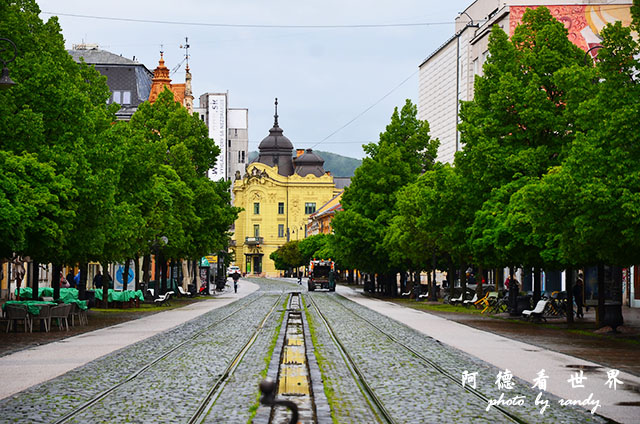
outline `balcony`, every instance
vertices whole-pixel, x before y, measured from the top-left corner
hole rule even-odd
[[[263,237],[246,237],[245,240],[245,245],[256,246],[254,245],[259,245],[263,243]]]

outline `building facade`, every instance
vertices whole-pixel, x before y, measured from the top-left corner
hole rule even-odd
[[[422,62],[419,67],[418,118],[429,122],[431,136],[440,139],[437,161],[452,163],[455,153],[461,149],[457,128],[460,101],[468,101],[473,99],[475,75],[482,75],[482,67],[488,56],[488,41],[492,25],[499,25],[508,35],[512,35],[527,8],[547,7],[555,18],[564,23],[568,30],[570,40],[586,51],[600,42],[599,32],[607,23],[620,21],[627,26],[631,23],[630,7],[632,0],[606,0],[600,1],[570,0],[477,0],[456,17],[455,34]]]
[[[215,168],[209,171],[209,178],[216,181],[222,179],[228,180],[233,178],[237,172],[244,172],[248,159],[248,108],[229,108],[228,93],[220,93],[210,92],[199,96],[199,107],[195,109],[209,129],[209,137],[212,138],[221,151]]]
[[[332,176],[325,172],[322,166],[325,161],[309,149],[303,153],[298,151],[298,157],[293,157],[293,145],[279,126],[277,110],[274,125],[260,144],[258,158],[247,166],[245,172],[237,171],[234,176],[234,205],[243,208],[236,222],[231,250],[236,264],[240,267],[243,273],[256,275],[277,276],[280,272],[276,270],[274,262],[269,258],[270,254],[290,240],[302,240],[305,236],[306,225],[310,215],[340,192],[336,187]]]
[[[307,237],[319,234],[331,234],[332,232],[331,222],[335,216],[336,213],[342,210],[341,200],[344,190],[341,190],[339,193],[319,208],[315,213],[310,215],[306,227],[306,235]]]
[[[137,109],[138,105],[149,99],[152,83],[153,73],[147,69],[145,65],[137,62],[134,58],[130,59],[99,49],[98,44],[77,44],[68,52],[78,64],[82,60],[89,65],[93,65],[98,72],[107,77],[107,84],[111,92],[111,96],[108,102],[121,104],[121,108],[116,114],[117,119],[128,121]]]

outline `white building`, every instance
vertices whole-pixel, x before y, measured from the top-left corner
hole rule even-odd
[[[243,173],[248,159],[248,108],[228,108],[228,93],[207,93],[200,96],[200,107],[193,109],[198,113],[209,129],[209,137],[212,138],[221,151],[215,168],[209,171],[209,178],[216,181],[222,178],[232,180],[237,170]]]
[[[457,130],[459,105],[460,101],[473,100],[474,75],[482,73],[482,67],[488,55],[488,39],[492,27],[496,23],[511,36],[515,28],[520,22],[526,9],[543,5],[548,7],[554,17],[564,23],[568,30],[570,39],[577,45],[586,51],[600,42],[599,32],[607,23],[619,20],[627,27],[631,21],[630,8],[632,0],[540,0],[536,1],[518,0],[477,0],[456,17],[455,34],[440,47],[426,58],[420,66],[419,79],[418,118],[429,122],[432,137],[440,138],[440,144],[437,160],[452,163],[455,152],[461,149]]]

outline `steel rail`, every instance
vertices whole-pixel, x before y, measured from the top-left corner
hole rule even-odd
[[[354,379],[360,388],[371,407],[374,414],[386,423],[395,424],[396,422],[377,395],[368,383],[362,372],[343,344],[337,336],[328,321],[326,317],[320,309],[312,296],[307,296],[313,305],[326,328],[329,335],[342,355],[349,370],[354,377]]]
[[[255,299],[238,308],[219,320],[198,331],[191,336],[170,349],[155,359],[131,374],[129,376],[96,395],[92,398],[54,422],[54,424],[61,424],[67,421],[74,416],[95,404],[120,387],[136,378],[144,372],[161,361],[169,355],[185,345],[226,320],[238,312],[246,308],[257,301],[260,297],[256,297]]]
[[[268,313],[255,330],[253,334],[244,346],[239,350],[225,370],[216,382],[211,388],[194,413],[187,422],[193,424],[197,422],[202,422],[207,413],[215,403],[225,387],[228,379],[236,369],[246,354],[252,346],[269,318],[273,313],[277,306],[280,304],[285,293],[282,292]]]
[[[464,390],[477,397],[488,404],[489,400],[486,396],[476,389],[469,386],[463,385],[461,379],[460,379],[449,372],[432,360],[426,357],[419,352],[402,342],[392,335],[382,329],[368,319],[363,317],[340,302],[335,301],[342,307],[370,325],[392,341],[407,350],[437,371],[439,373],[453,382]],[[528,422],[524,420],[516,414],[512,413],[500,406],[494,406],[493,407],[513,422],[521,424],[527,424]]]

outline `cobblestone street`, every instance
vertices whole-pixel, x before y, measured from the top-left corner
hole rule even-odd
[[[258,407],[258,383],[265,378],[272,355],[281,355],[275,348],[290,292],[303,291],[304,316],[308,322],[324,390],[334,423],[522,422],[569,423],[607,422],[583,408],[559,405],[557,397],[545,392],[542,399],[550,402],[543,415],[534,401],[539,391],[526,382],[513,377],[514,388],[497,388],[496,377],[502,370],[439,342],[404,325],[335,293],[321,292],[307,293],[305,287],[286,281],[251,279],[261,288],[232,303],[210,311],[193,320],[97,359],[83,366],[0,401],[0,414],[3,422],[53,423],[58,422],[91,423],[135,422],[144,423],[177,423],[181,422],[238,423],[251,422]],[[459,380],[463,371],[477,372],[477,389],[462,388]],[[488,407],[488,401],[501,399],[505,401],[512,398],[521,400],[514,405],[505,404]]]

